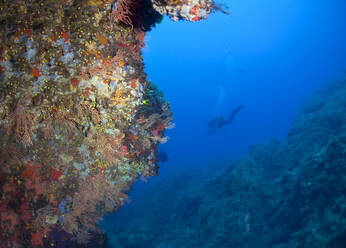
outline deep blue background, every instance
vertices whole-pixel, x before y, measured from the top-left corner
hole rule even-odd
[[[141,209],[141,200],[145,198],[150,200],[150,194],[143,196],[143,189],[153,186],[151,190],[160,190],[160,182],[181,169],[192,168],[221,167],[231,160],[246,153],[249,145],[264,142],[272,137],[283,140],[295,115],[306,98],[326,83],[341,78],[346,67],[346,0],[234,0],[229,3],[225,2],[229,7],[230,16],[220,13],[212,14],[208,20],[196,23],[182,22],[174,22],[165,17],[164,21],[145,36],[147,46],[143,50],[145,69],[149,80],[157,84],[171,104],[176,128],[166,133],[172,138],[159,148],[168,153],[170,161],[162,165],[158,177],[150,178],[147,183],[136,183],[130,193],[132,202],[110,217],[106,218],[106,222],[115,222],[125,214],[125,219],[136,219],[135,211],[126,212],[127,207]],[[207,122],[217,115],[228,116],[231,110],[240,104],[246,106],[236,117],[233,123],[211,137],[207,133]]]
[[[263,142],[270,137],[284,138],[293,116],[298,110],[305,98],[326,83],[342,76],[346,67],[346,2],[342,0],[233,0],[224,2],[229,6],[230,16],[220,13],[212,14],[208,20],[196,23],[182,22],[173,22],[166,17],[163,22],[146,35],[147,47],[143,50],[145,66],[149,80],[157,84],[171,104],[177,128],[167,134],[172,138],[162,148],[170,154],[170,164],[161,168],[161,174],[166,172],[164,167],[199,166],[211,163],[216,160],[233,158],[245,153],[250,144]],[[208,137],[206,123],[216,115],[227,116],[239,103],[246,106],[236,118],[233,124],[215,135]]]

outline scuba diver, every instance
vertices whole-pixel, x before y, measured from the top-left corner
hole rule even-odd
[[[237,113],[245,106],[242,105],[240,105],[234,109],[233,110],[228,118],[226,119],[222,117],[217,117],[208,122],[208,128],[209,128],[208,132],[209,134],[213,134],[217,131],[222,128],[226,125],[231,124]]]

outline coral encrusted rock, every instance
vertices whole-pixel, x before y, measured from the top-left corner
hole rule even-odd
[[[155,25],[162,17],[152,6],[151,1],[123,0],[114,1],[104,0],[60,0],[30,1],[18,0],[11,1],[1,0],[0,5],[0,211],[0,247],[46,247],[59,246],[76,247],[80,244],[87,245],[99,231],[95,224],[104,214],[117,210],[126,200],[126,191],[139,176],[148,177],[157,174],[157,144],[168,141],[163,132],[170,126],[172,115],[168,102],[163,99],[160,91],[146,79],[141,54],[145,32]]]

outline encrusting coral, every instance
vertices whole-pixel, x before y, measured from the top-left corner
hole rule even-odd
[[[202,20],[207,18],[209,13],[211,13],[213,9],[213,3],[209,0],[192,0],[188,1],[182,0],[153,0],[153,8],[162,14],[167,14],[171,19],[175,21],[183,19],[185,20],[194,21]]]
[[[146,79],[141,54],[145,33],[163,18],[152,6],[151,1],[127,0],[79,0],[13,1],[1,0],[0,5],[0,138],[0,247],[47,247],[68,245],[78,247],[78,243],[88,243],[93,233],[98,233],[95,223],[106,213],[117,210],[126,200],[125,192],[138,177],[149,177],[157,174],[157,144],[168,141],[163,132],[171,126],[172,116],[169,105],[162,97],[161,93]]]
[[[160,91],[146,79],[141,53],[145,33],[162,20],[162,14],[167,14],[173,20],[197,21],[207,18],[208,14],[217,9],[211,0],[174,1],[156,0],[47,0],[43,1],[31,0],[0,0],[0,7],[0,208],[0,247],[85,247],[88,243],[102,239],[95,223],[105,214],[117,210],[126,200],[125,192],[136,179],[157,175],[157,146],[167,141],[163,131],[172,127],[172,115],[168,102],[164,100]],[[101,243],[91,245],[102,247]]]

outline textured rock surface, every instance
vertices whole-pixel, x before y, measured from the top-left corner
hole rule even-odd
[[[157,174],[156,154],[158,144],[167,141],[163,131],[169,127],[172,119],[169,104],[162,98],[162,94],[146,77],[140,51],[145,33],[163,17],[153,9],[150,1],[120,0],[116,1],[102,0],[85,0],[9,1],[3,0],[0,5],[0,151],[0,247],[78,247],[77,243],[85,245],[100,240],[98,247],[102,245],[95,222],[106,213],[116,210],[126,199],[125,192],[139,176],[148,177]]]
[[[162,14],[166,14],[175,20],[181,19],[196,21],[206,18],[214,6],[210,1],[194,1],[106,0],[49,0],[45,1],[1,0],[0,5],[0,157],[0,247],[15,247],[64,246],[95,245],[95,240],[99,240],[100,234],[94,223],[106,213],[117,210],[126,200],[125,192],[138,177],[149,177],[157,174],[157,145],[168,141],[163,132],[171,126],[172,114],[169,106],[156,86],[147,80],[143,68],[141,50],[145,33],[162,20]]]

